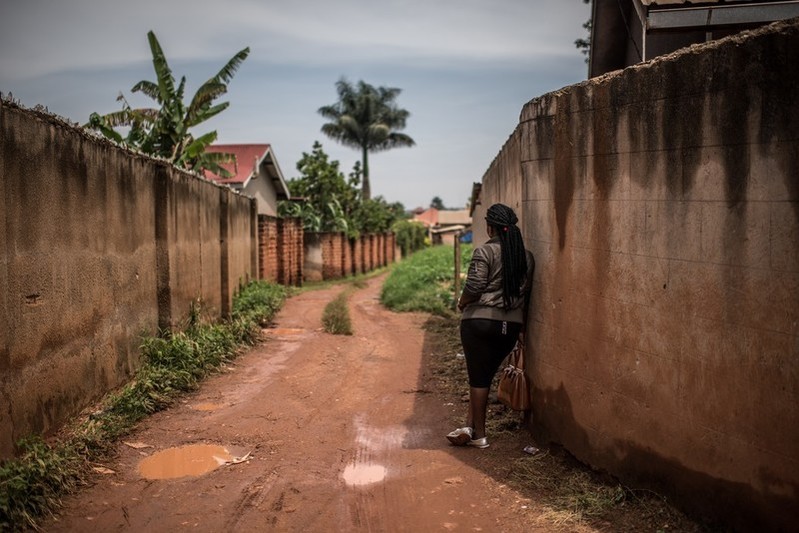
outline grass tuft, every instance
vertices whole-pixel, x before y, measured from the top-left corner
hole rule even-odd
[[[347,302],[349,293],[343,290],[337,297],[327,304],[323,312],[322,319],[323,328],[327,333],[338,335],[353,335],[352,325]]]

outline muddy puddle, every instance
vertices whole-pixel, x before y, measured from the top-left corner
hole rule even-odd
[[[249,454],[246,449],[208,444],[196,444],[167,449],[153,454],[140,462],[138,466],[138,470],[141,476],[147,479],[171,479],[192,476],[200,476],[227,464],[234,464],[242,462],[249,458]]]
[[[347,466],[344,470],[342,477],[346,484],[352,486],[359,486],[373,484],[381,481],[386,478],[387,469],[382,465],[354,463]]]
[[[285,336],[298,335],[306,331],[301,328],[277,328],[267,328],[263,330],[266,334],[276,336]]]
[[[193,410],[207,412],[216,411],[226,406],[218,403],[205,402],[203,403],[199,403],[191,406]]]

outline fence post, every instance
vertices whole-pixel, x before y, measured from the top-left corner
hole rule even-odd
[[[460,282],[461,260],[461,253],[460,232],[457,232],[455,236],[454,245],[454,298],[457,303],[460,295]]]

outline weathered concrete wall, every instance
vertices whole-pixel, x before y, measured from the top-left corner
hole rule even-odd
[[[166,286],[161,290],[169,292],[169,317],[162,316],[161,327],[178,328],[192,302],[201,299],[204,310],[217,316],[230,309],[222,301],[222,287],[228,288],[222,273],[222,254],[228,243],[222,238],[221,230],[227,225],[227,206],[225,202],[229,193],[220,188],[209,187],[207,183],[187,174],[175,173],[165,165],[158,170],[156,199],[160,204],[165,204],[163,209],[156,209],[156,219],[166,227],[165,237],[159,244],[168,258],[168,276],[165,280]]]
[[[519,125],[484,177],[480,211],[497,201],[521,208],[523,234],[537,261],[529,334],[529,371],[534,387],[534,425],[540,437],[561,443],[582,460],[613,473],[634,486],[647,486],[676,500],[690,511],[743,528],[795,529],[799,499],[799,181],[799,25],[796,21],[695,48],[537,98],[524,107]]]
[[[232,308],[233,296],[239,292],[242,287],[254,278],[257,278],[257,264],[253,264],[253,252],[257,250],[257,242],[254,231],[257,226],[257,208],[255,200],[249,204],[245,202],[234,202],[228,204],[227,263],[228,275],[227,279],[229,290],[222,294],[227,297],[227,307],[226,316]]]
[[[252,200],[153,160],[133,154],[91,136],[51,116],[27,110],[0,101],[0,356],[0,458],[12,455],[15,441],[29,433],[47,434],[102,394],[126,381],[139,364],[138,348],[142,335],[154,335],[160,328],[182,323],[192,300],[200,298],[217,317],[233,294],[222,295],[220,198],[227,199],[227,228],[243,232],[246,237],[228,237],[228,280],[246,279],[252,271],[251,230],[248,226]]]
[[[323,234],[315,233],[307,233],[304,237],[304,256],[303,277],[304,281],[319,281],[323,280],[323,248],[322,244],[323,238]]]

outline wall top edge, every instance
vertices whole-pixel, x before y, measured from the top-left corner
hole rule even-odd
[[[576,92],[611,83],[614,79],[622,77],[625,73],[661,67],[663,64],[672,63],[685,57],[692,56],[723,48],[740,46],[750,41],[778,34],[791,34],[799,36],[799,17],[779,21],[751,30],[747,30],[719,39],[703,43],[695,44],[632,66],[609,72],[545,94],[529,100],[523,107],[520,116],[520,122],[525,122],[541,116],[554,115],[557,110],[557,101]]]
[[[198,173],[175,166],[170,161],[125,147],[101,135],[83,127],[78,123],[51,112],[45,106],[38,104],[31,108],[26,107],[21,103],[13,99],[11,95],[0,92],[0,113],[8,109],[15,110],[56,127],[67,130],[78,136],[95,143],[106,146],[119,151],[130,157],[142,159],[154,164],[165,167],[191,178],[196,179],[220,189],[241,197],[250,199],[254,198],[209,179]]]

